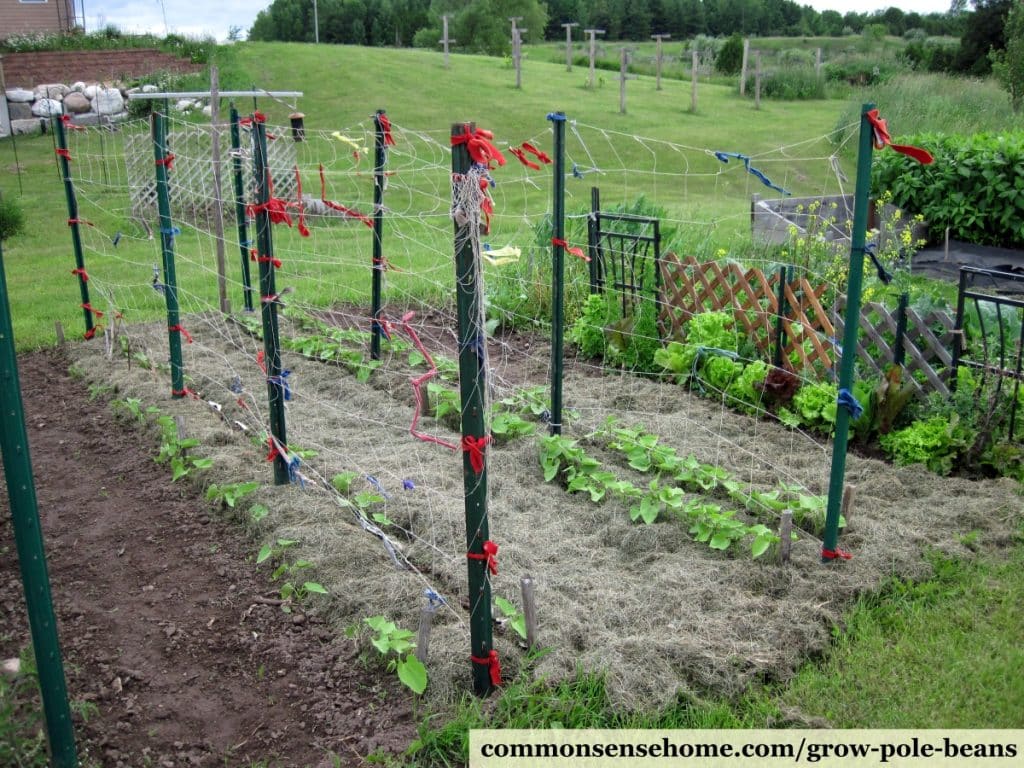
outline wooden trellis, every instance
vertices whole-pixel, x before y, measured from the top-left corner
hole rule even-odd
[[[741,328],[767,360],[772,356],[779,313],[778,274],[768,276],[758,269],[746,269],[733,262],[700,262],[690,255],[681,259],[674,254],[667,254],[661,259],[663,299],[659,317],[666,338],[682,339],[684,326],[694,314],[711,311],[730,311]],[[834,307],[829,307],[826,296],[828,285],[812,285],[806,278],[798,277],[787,282],[784,289],[785,305],[782,321],[786,342],[783,353],[787,365],[802,371],[817,370],[824,374],[834,369],[840,353],[837,344],[843,333],[842,313],[845,306],[845,297],[840,296]],[[954,319],[949,313],[933,311],[924,316],[908,307],[903,345],[908,372],[921,371],[923,384],[908,376],[918,388],[950,394],[945,379],[952,361],[950,349]],[[862,307],[858,356],[865,368],[879,374],[894,361],[894,343],[897,332],[897,310],[870,301]]]

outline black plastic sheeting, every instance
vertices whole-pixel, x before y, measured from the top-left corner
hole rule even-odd
[[[1000,293],[1024,295],[1024,251],[979,245],[950,240],[948,249],[941,247],[922,250],[913,257],[912,270],[914,274],[955,282],[959,281],[959,270],[962,265],[1014,274],[1017,280],[988,276],[975,278],[975,285],[979,288],[990,288]]]

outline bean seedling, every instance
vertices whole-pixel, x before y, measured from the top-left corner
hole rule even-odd
[[[396,671],[400,681],[417,694],[423,694],[427,685],[427,672],[425,667],[414,654],[416,644],[412,639],[414,635],[412,631],[401,629],[383,615],[364,618],[366,625],[378,635],[370,640],[373,645],[386,660],[389,670]]]

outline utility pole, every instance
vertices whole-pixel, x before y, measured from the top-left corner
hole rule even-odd
[[[579,26],[579,23],[574,22],[572,23],[564,23],[560,25],[566,30],[566,60],[567,72],[572,72],[572,28]]]
[[[656,41],[656,90],[662,90],[661,80],[663,59],[663,40],[672,38],[670,34],[657,34],[650,37]]]
[[[584,30],[589,36],[589,70],[588,87],[594,89],[595,79],[596,34],[604,35],[606,30],[600,29],[586,29]]]
[[[449,44],[456,41],[453,39],[449,38],[449,19],[453,16],[450,14],[446,14],[442,16],[443,26],[443,37],[440,42],[443,44],[444,56],[444,68],[449,69]]]

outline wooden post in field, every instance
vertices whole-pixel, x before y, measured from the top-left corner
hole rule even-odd
[[[656,40],[656,90],[662,90],[661,80],[663,60],[663,40],[672,38],[670,34],[657,34],[650,37]]]
[[[748,38],[745,38],[743,42],[743,50],[739,91],[741,96],[745,95],[745,85],[747,77],[748,69],[749,46],[750,42]]]
[[[455,42],[455,40],[450,38],[448,29],[449,19],[453,16],[450,14],[446,14],[442,16],[443,26],[443,37],[440,42],[443,44],[444,58],[444,68],[449,69],[449,44]]]
[[[815,71],[816,77],[820,79],[821,74],[822,60],[822,50],[819,46],[816,50],[815,63]]]
[[[755,51],[755,109],[760,110],[761,88],[761,56],[760,51]]]
[[[522,15],[514,17],[508,17],[512,26],[511,30],[512,42],[512,55],[516,76],[515,85],[516,89],[521,89],[521,32],[526,30],[520,30],[517,26],[517,22],[523,19]]]
[[[619,108],[620,114],[626,114],[626,81],[628,77],[629,49],[624,47],[620,49],[620,91]]]
[[[564,23],[560,25],[566,30],[566,72],[572,72],[572,28],[579,26],[579,22],[573,22],[571,23]]]
[[[691,62],[691,105],[690,110],[692,114],[697,112],[698,73],[699,63],[699,55],[696,49],[692,51]]]
[[[222,183],[220,144],[219,113],[219,75],[217,66],[210,66],[211,89],[210,94],[211,116],[211,162],[213,173],[214,228],[217,277],[219,304],[222,313],[226,314],[230,313],[227,297],[223,214]]]
[[[605,30],[597,29],[586,29],[585,31],[589,36],[589,67],[588,88],[593,89],[595,84],[595,68],[596,46],[596,35],[601,35],[605,34]]]
[[[779,557],[782,564],[788,563],[790,559],[792,542],[793,515],[792,510],[787,509],[782,512],[779,534],[780,538]]]
[[[844,519],[845,525],[845,529],[849,531],[852,513],[852,507],[856,493],[856,486],[852,484],[848,484],[844,490],[841,506],[841,514]]]
[[[526,628],[526,638],[527,650],[533,650],[536,645],[536,638],[537,622],[535,596],[534,588],[535,584],[531,577],[528,575],[521,579],[521,593],[523,605],[524,620]]]

